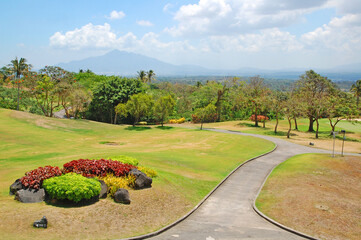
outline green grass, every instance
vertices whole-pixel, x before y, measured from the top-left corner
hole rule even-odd
[[[273,149],[274,144],[265,140],[249,137],[205,131],[172,127],[137,127],[113,125],[83,120],[72,120],[47,118],[22,112],[0,109],[0,213],[15,210],[18,205],[8,194],[10,184],[26,172],[41,166],[49,165],[62,167],[63,163],[82,158],[98,159],[110,156],[125,155],[137,158],[141,165],[153,168],[157,171],[159,176],[154,179],[153,186],[159,186],[172,194],[183,195],[190,205],[188,209],[195,205],[232,170],[241,163],[248,159]],[[146,211],[138,214],[151,214]],[[6,236],[12,233],[4,232]],[[143,232],[138,228],[136,232]],[[178,217],[186,213],[182,212]]]

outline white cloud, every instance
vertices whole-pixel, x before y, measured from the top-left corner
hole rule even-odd
[[[163,8],[163,12],[170,12],[170,9],[173,8],[173,4],[169,3],[167,3]]]
[[[125,17],[125,13],[121,11],[117,11],[113,10],[107,18],[110,19],[114,20],[117,19],[121,19]]]
[[[352,52],[361,50],[361,14],[348,14],[342,17],[336,17],[331,20],[328,24],[324,24],[323,26],[318,28],[311,32],[302,35],[301,39],[304,43],[304,44],[310,48],[315,49],[319,48],[324,49],[331,49],[337,51],[347,51]]]
[[[137,24],[141,26],[149,27],[154,26],[152,25],[154,24],[149,21],[144,20],[141,20],[137,21]]]
[[[111,31],[110,25],[106,23],[103,25],[94,25],[90,23],[78,29],[77,27],[74,31],[69,31],[64,34],[57,32],[52,36],[50,38],[50,46],[62,47],[66,47],[72,49],[79,49],[89,47],[105,48],[110,47],[117,42],[116,34]]]
[[[327,2],[327,0],[306,0],[302,1],[296,0],[275,0],[271,1],[267,0],[201,0],[196,4],[190,4],[182,6],[177,12],[173,18],[178,21],[178,25],[164,29],[173,36],[183,36],[188,37],[192,36],[223,35],[240,34],[257,30],[268,29],[288,26],[300,20],[303,15],[312,11],[317,8],[323,7]]]

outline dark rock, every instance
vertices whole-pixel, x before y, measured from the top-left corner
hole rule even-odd
[[[129,171],[129,174],[134,175],[136,178],[135,185],[135,189],[139,189],[150,188],[152,183],[152,179],[146,175],[146,174],[142,172],[137,169],[131,169],[131,171]]]
[[[15,196],[15,200],[17,200],[24,203],[33,203],[40,202],[45,200],[45,192],[42,188],[38,190],[32,189],[22,189],[16,192]]]
[[[23,189],[23,185],[21,184],[20,179],[17,179],[12,185],[11,183],[9,194],[11,195],[15,195],[16,192],[22,189]]]
[[[99,198],[106,198],[107,196],[108,187],[104,181],[102,180],[98,180],[101,184],[101,191],[99,195]]]
[[[120,203],[126,204],[130,204],[130,198],[128,190],[121,188],[119,189],[115,192],[114,197],[115,202]]]
[[[314,143],[310,142],[309,144],[310,146],[314,146]]]
[[[47,224],[48,222],[46,217],[44,215],[43,218],[40,220],[35,221],[33,224],[34,227],[41,228],[47,228]]]

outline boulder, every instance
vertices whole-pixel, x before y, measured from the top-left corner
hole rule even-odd
[[[98,180],[101,184],[101,191],[99,195],[99,198],[106,198],[107,196],[108,187],[104,181],[102,180]]]
[[[129,171],[129,174],[134,175],[136,177],[135,184],[135,189],[139,189],[150,188],[152,183],[152,179],[146,175],[146,174],[142,172],[137,169],[131,169],[131,171]]]
[[[22,189],[16,192],[15,196],[15,200],[17,200],[24,203],[33,203],[40,202],[45,200],[45,192],[42,188],[37,190],[35,189]]]
[[[9,194],[11,195],[15,195],[16,192],[24,188],[23,187],[23,186],[21,182],[20,183],[20,179],[17,179],[12,185],[11,183]]]
[[[128,190],[121,188],[117,190],[114,195],[114,201],[118,203],[129,204],[131,203],[130,198]]]

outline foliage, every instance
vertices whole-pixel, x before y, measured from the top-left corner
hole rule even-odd
[[[138,169],[139,170],[147,175],[148,177],[153,178],[158,176],[157,172],[153,169],[148,167],[143,166],[139,166]]]
[[[210,103],[210,104],[203,108],[200,108],[196,109],[194,115],[192,115],[192,121],[195,123],[201,122],[201,131],[204,122],[212,122],[216,121],[217,117],[216,108],[213,104]]]
[[[169,122],[171,124],[179,124],[184,123],[186,119],[183,117],[179,119],[170,119]]]
[[[175,102],[171,95],[166,95],[168,96],[163,96],[158,99],[155,103],[155,109],[154,113],[156,117],[156,118],[161,124],[163,127],[163,124],[171,113],[172,113],[175,105]]]
[[[115,161],[123,162],[121,163],[128,164],[134,166],[138,166],[139,162],[136,158],[131,157],[122,155],[117,155],[119,156],[112,156],[108,158]]]
[[[41,188],[44,180],[53,177],[62,175],[62,174],[61,170],[57,167],[47,166],[43,167],[40,167],[31,171],[25,173],[25,176],[20,179],[20,181],[24,187],[28,188],[37,189]]]
[[[361,96],[361,79],[359,80],[357,80],[351,87],[350,91],[355,95],[357,99],[357,103],[356,104],[358,108],[359,106],[359,100]]]
[[[115,107],[120,103],[126,103],[132,95],[138,93],[142,91],[142,85],[141,80],[116,77],[109,77],[104,81],[100,82],[94,86],[93,91],[93,99],[90,104],[87,116],[89,119],[104,122],[113,123],[115,114]]]
[[[121,177],[117,177],[112,174],[108,174],[107,176],[99,178],[104,181],[108,187],[108,193],[112,196],[114,196],[114,193],[120,188],[130,189],[130,188],[134,190],[136,177],[133,175],[129,175]]]
[[[150,114],[154,104],[152,97],[146,94],[142,93],[137,93],[139,94],[132,95],[129,100],[126,104],[126,108],[129,115],[134,119],[133,123],[133,127],[141,118]]]
[[[98,176],[103,177],[110,173],[111,173],[118,177],[126,175],[132,169],[136,167],[129,164],[125,164],[118,161],[108,160],[104,159],[96,160],[82,159],[74,160],[63,165],[63,172],[66,173],[72,172],[76,173],[81,174],[86,177],[91,177]]]
[[[50,197],[54,199],[63,200],[67,199],[74,202],[78,202],[84,199],[90,199],[99,195],[101,190],[101,184],[97,179],[87,178],[75,173],[70,173],[57,177],[51,178],[44,181],[43,186],[46,191],[50,196]]]

